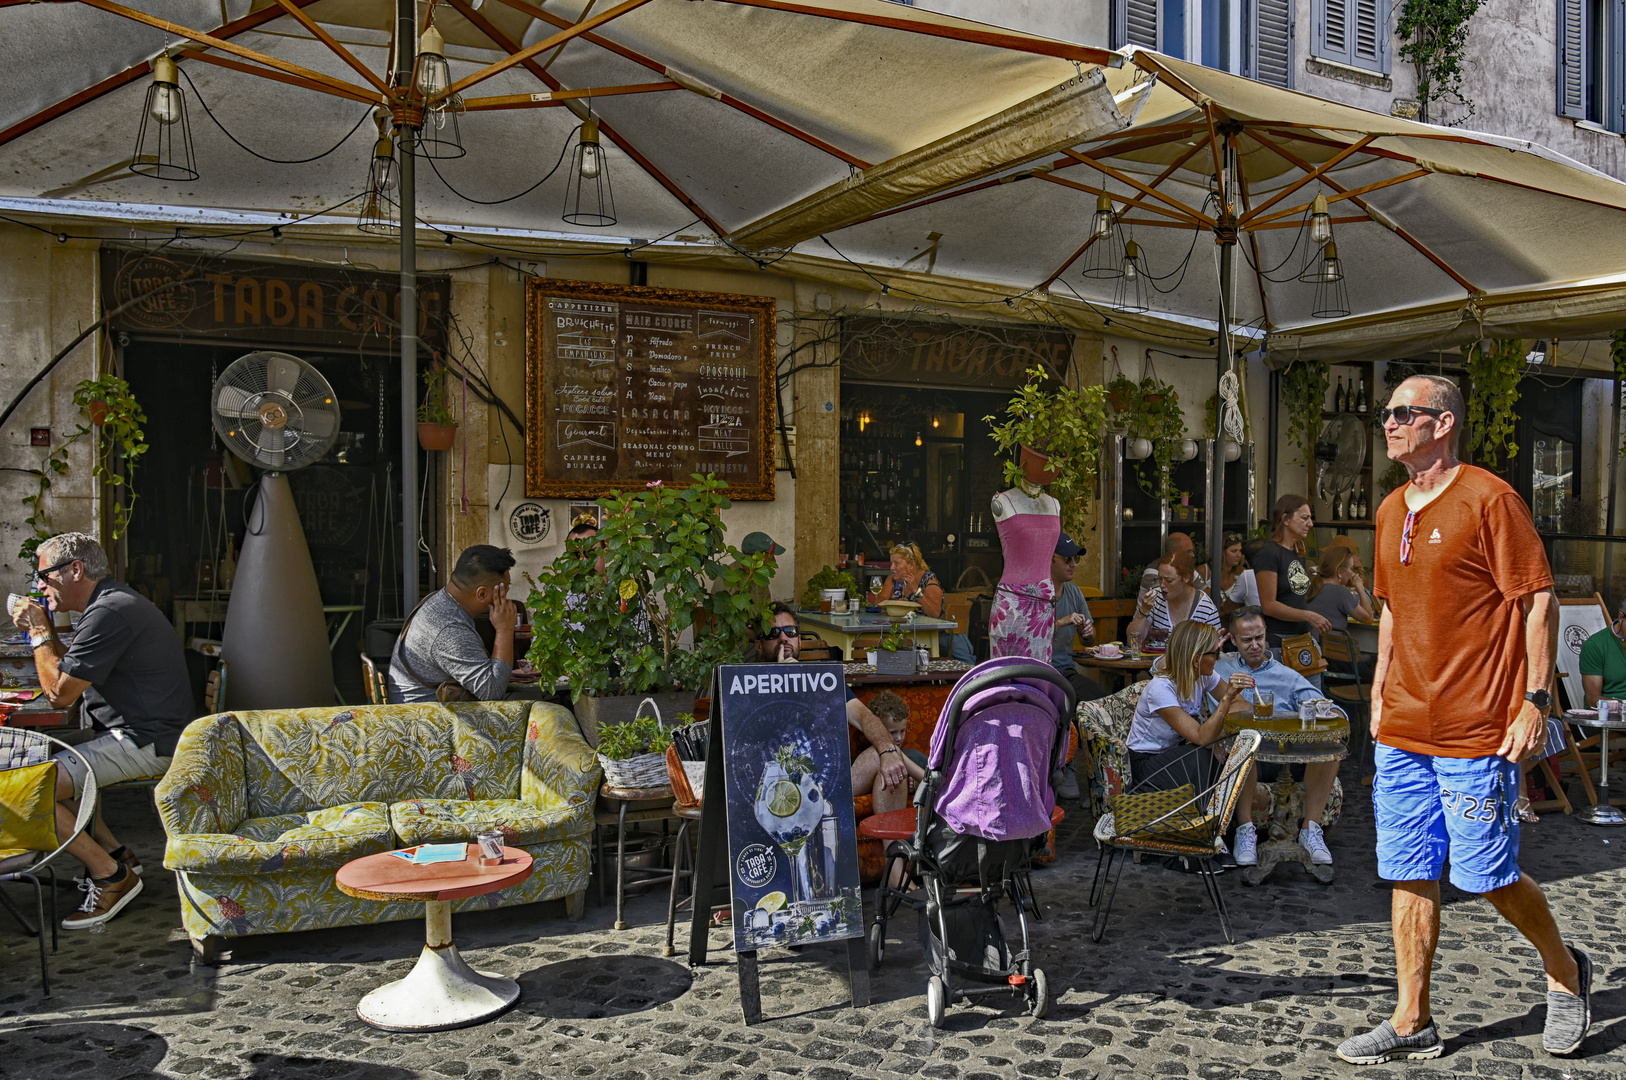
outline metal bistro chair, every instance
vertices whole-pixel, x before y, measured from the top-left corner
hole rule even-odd
[[[364,690],[367,703],[373,705],[381,705],[387,703],[387,693],[383,675],[371,657],[363,653],[360,657]]]
[[[1139,791],[1123,794],[1113,800],[1113,812],[1102,816],[1093,831],[1101,850],[1088,899],[1092,907],[1099,904],[1092,930],[1092,941],[1102,940],[1123,866],[1132,854],[1172,855],[1195,859],[1227,942],[1234,943],[1223,896],[1212,865],[1216,843],[1235,808],[1245,778],[1261,743],[1259,731],[1245,730],[1232,737],[1230,751],[1219,778],[1208,790],[1197,792],[1189,785],[1173,790]],[[1116,822],[1120,816],[1127,822],[1137,819],[1120,832]]]
[[[1329,630],[1322,634],[1320,644],[1324,659],[1330,664],[1322,674],[1326,694],[1344,708],[1359,725],[1352,723],[1351,740],[1359,749],[1352,755],[1359,766],[1370,746],[1369,722],[1370,714],[1371,684],[1362,681],[1361,666],[1363,657],[1359,646],[1347,631]],[[1338,670],[1333,667],[1334,663],[1349,670]]]
[[[85,768],[85,779],[73,831],[68,837],[57,836],[57,848],[50,851],[25,851],[0,860],[0,882],[22,881],[31,884],[35,892],[37,925],[31,925],[14,903],[0,891],[0,902],[17,920],[28,934],[39,938],[43,997],[50,997],[47,955],[44,934],[45,908],[41,873],[49,877],[51,900],[51,952],[57,949],[58,920],[54,861],[61,857],[69,844],[89,828],[97,806],[98,792],[94,774],[81,754],[69,745],[37,731],[22,728],[0,727],[0,772],[45,764],[59,751],[71,752]],[[13,848],[12,838],[0,831],[0,849]],[[49,813],[54,816],[57,803],[54,789],[51,793]]]

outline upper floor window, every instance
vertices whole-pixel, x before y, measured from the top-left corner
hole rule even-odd
[[[1314,39],[1313,54],[1317,58],[1385,74],[1391,71],[1391,0],[1312,0],[1312,15]]]
[[[1626,0],[1558,0],[1556,104],[1558,115],[1592,122],[1617,132],[1626,131],[1626,60],[1622,60],[1626,38]]]
[[[1114,49],[1133,44],[1283,87],[1292,85],[1293,0],[1111,0],[1111,36]]]

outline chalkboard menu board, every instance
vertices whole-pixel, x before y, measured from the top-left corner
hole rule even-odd
[[[526,291],[527,378],[526,495],[536,498],[596,497],[655,481],[683,485],[696,473],[711,473],[728,482],[732,499],[774,499],[774,302],[771,298],[531,278]]]

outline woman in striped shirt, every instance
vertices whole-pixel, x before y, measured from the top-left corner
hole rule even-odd
[[[1127,629],[1130,636],[1137,636],[1150,645],[1159,645],[1167,639],[1176,624],[1188,620],[1206,623],[1219,630],[1221,625],[1219,612],[1210,597],[1194,586],[1195,562],[1192,552],[1181,551],[1163,556],[1158,565],[1159,587],[1143,597],[1135,616]]]

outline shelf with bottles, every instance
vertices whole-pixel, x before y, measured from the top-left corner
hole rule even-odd
[[[1373,391],[1374,366],[1370,361],[1335,364],[1330,367],[1328,397],[1323,406],[1323,419],[1330,419],[1338,415],[1349,414],[1372,417],[1376,408],[1372,400]]]

